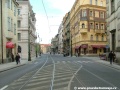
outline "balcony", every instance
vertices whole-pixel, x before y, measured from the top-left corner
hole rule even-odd
[[[105,30],[95,29],[95,33],[98,34],[104,34],[105,32]]]
[[[82,28],[81,30],[80,28],[80,33],[83,34],[87,34],[88,30],[86,28]]]

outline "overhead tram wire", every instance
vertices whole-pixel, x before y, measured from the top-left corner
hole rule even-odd
[[[43,0],[42,1],[43,6],[47,19],[48,23],[49,33],[51,32],[49,21],[47,13]]]

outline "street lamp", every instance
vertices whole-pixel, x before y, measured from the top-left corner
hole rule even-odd
[[[3,31],[2,20],[3,16],[2,18],[2,0],[1,1],[1,54],[2,58],[1,56],[2,62],[3,63],[4,63],[3,58]]]

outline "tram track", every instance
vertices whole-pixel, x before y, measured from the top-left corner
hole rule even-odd
[[[45,62],[41,68],[37,70],[33,71],[29,73],[28,73],[8,86],[9,87],[4,90],[70,90],[70,88],[69,88],[71,84],[74,77],[78,78],[74,75],[76,75],[78,71],[83,67],[79,65],[76,66],[71,62],[60,61],[56,63],[55,64],[55,60],[50,56],[49,55],[49,59],[47,55],[47,58]],[[48,65],[47,62],[49,61],[53,62],[52,63]],[[82,85],[82,83],[78,83]]]

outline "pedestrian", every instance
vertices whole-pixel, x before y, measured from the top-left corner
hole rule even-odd
[[[115,62],[116,56],[114,52],[113,53],[113,62]]]
[[[11,54],[12,62],[14,62],[14,56],[12,52]]]
[[[17,52],[15,59],[16,59],[16,64],[20,63],[20,56]]]
[[[112,64],[113,58],[113,52],[111,50],[108,56],[108,57],[110,60],[110,64]]]

